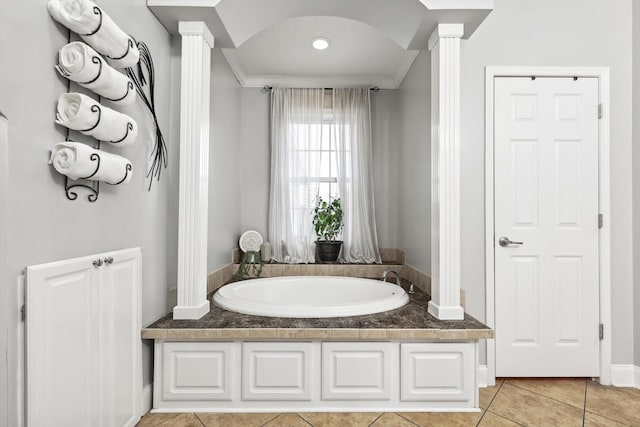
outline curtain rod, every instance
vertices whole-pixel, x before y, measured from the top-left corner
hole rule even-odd
[[[264,85],[261,90],[263,93],[270,92],[273,88],[273,86],[268,85]],[[375,93],[380,91],[380,88],[376,86],[369,88],[369,90]],[[323,88],[326,90],[332,90],[335,88]]]

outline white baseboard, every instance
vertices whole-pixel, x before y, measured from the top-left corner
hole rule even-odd
[[[488,366],[486,365],[480,365],[478,371],[478,386],[483,388],[488,387]]]
[[[143,388],[141,402],[141,416],[143,416],[149,412],[152,408],[152,400],[153,386],[153,382],[144,386]]]
[[[640,367],[630,364],[622,364],[618,365],[611,365],[611,381],[613,386],[622,387],[631,387],[640,388]]]

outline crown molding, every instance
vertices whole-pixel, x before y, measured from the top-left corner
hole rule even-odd
[[[408,54],[399,66],[396,75],[382,75],[366,77],[354,76],[298,76],[276,75],[250,75],[246,73],[238,60],[234,49],[220,49],[241,87],[252,87],[261,88],[266,85],[270,86],[291,87],[378,87],[381,89],[398,89],[404,78],[408,72],[420,51],[408,51]]]

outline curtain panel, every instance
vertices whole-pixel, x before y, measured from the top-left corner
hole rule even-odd
[[[315,263],[315,234],[312,222],[312,213],[318,191],[319,164],[313,157],[312,147],[318,145],[322,138],[324,89],[303,89],[273,88],[271,95],[271,177],[269,219],[269,233],[273,248],[273,259],[278,262],[291,263]]]
[[[322,167],[318,153],[324,139],[330,138],[331,147],[336,147],[335,158],[339,196],[342,201],[344,224],[342,239],[344,243],[339,260],[346,263],[380,263],[374,209],[370,107],[369,89],[334,89],[329,99],[331,106],[325,105],[325,91],[321,89],[303,89],[273,88],[271,96],[271,178],[269,220],[269,233],[273,246],[273,257],[277,262],[292,263],[315,263],[315,234],[312,222],[315,204],[320,193],[320,178],[327,166]]]
[[[369,88],[355,88],[345,89],[335,88],[333,92],[333,123],[331,127],[331,137],[336,143],[338,155],[338,180],[343,209],[344,225],[341,260],[346,263],[381,263],[377,239],[375,217],[373,183],[370,93]]]

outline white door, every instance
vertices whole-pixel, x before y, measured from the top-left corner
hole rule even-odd
[[[496,376],[599,376],[598,153],[598,78],[545,78],[503,77],[495,79],[494,116],[495,284]]]

